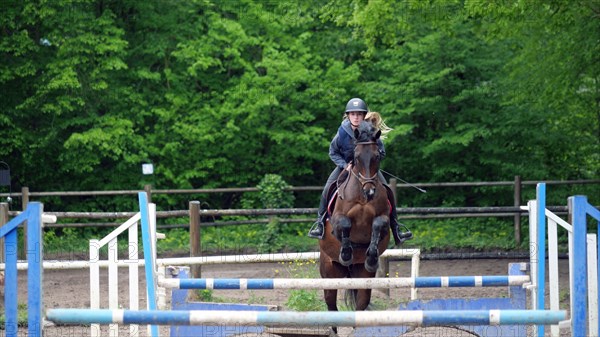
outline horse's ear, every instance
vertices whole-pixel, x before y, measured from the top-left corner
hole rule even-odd
[[[360,134],[358,128],[357,128],[355,129],[354,130],[354,136],[357,141],[358,139]]]
[[[375,136],[375,139],[379,139],[381,135],[381,130],[378,130]]]

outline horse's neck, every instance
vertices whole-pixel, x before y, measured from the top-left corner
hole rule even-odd
[[[348,177],[342,186],[342,192],[346,201],[352,201],[363,204],[369,203],[365,195],[364,196],[362,185],[358,177],[360,172],[355,168],[351,171]]]

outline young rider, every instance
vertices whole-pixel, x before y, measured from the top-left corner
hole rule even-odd
[[[327,197],[331,184],[336,181],[343,170],[351,171],[354,153],[355,143],[354,131],[367,115],[368,111],[367,105],[361,98],[353,98],[346,103],[345,115],[336,135],[331,142],[329,150],[329,155],[332,161],[336,164],[336,168],[332,171],[324,187],[321,198],[316,222],[312,226],[308,234],[309,237],[322,239],[324,232],[324,224],[326,213],[327,201]],[[400,238],[394,197],[381,172],[379,172],[379,178],[386,188],[391,204],[393,205],[390,220],[390,225],[396,244],[400,244],[404,240]],[[379,128],[386,133],[390,130],[385,124],[378,113],[373,113],[369,117],[374,126]],[[381,158],[382,160],[385,155],[385,148],[381,139],[377,139],[377,143]],[[403,234],[403,238],[409,238]]]

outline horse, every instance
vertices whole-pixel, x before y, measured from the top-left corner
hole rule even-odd
[[[320,273],[322,278],[371,278],[375,276],[379,263],[379,257],[386,249],[390,240],[389,229],[389,221],[390,205],[385,187],[378,177],[380,162],[380,157],[377,142],[382,132],[377,129],[370,123],[364,120],[354,132],[356,143],[352,170],[341,184],[338,180],[338,194],[333,211],[329,220],[325,222],[325,231],[323,239],[319,241],[320,251]],[[369,306],[371,295],[371,289],[346,290],[346,303],[353,310],[365,310]],[[337,311],[337,289],[324,290],[324,298],[329,311]]]

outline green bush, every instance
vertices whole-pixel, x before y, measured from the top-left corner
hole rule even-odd
[[[274,174],[266,174],[257,186],[259,191],[258,196],[254,199],[247,199],[245,203],[246,206],[258,204],[260,208],[264,208],[268,209],[275,208],[292,208],[294,205],[294,195],[289,189],[291,186],[285,182],[281,176]],[[260,234],[260,243],[257,250],[261,253],[268,253],[280,251],[284,247],[285,242],[282,238],[284,231],[284,227],[276,217],[272,216],[269,221]]]

